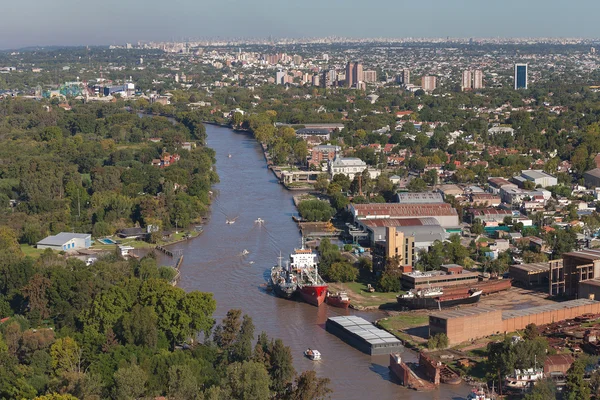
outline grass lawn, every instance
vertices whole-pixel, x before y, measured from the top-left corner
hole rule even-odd
[[[420,314],[412,312],[405,313],[395,316],[385,318],[379,321],[380,325],[391,332],[401,330],[428,325],[429,321],[429,316],[426,314]]]
[[[363,307],[376,307],[385,304],[392,303],[396,304],[396,297],[399,293],[386,293],[376,292],[370,293],[367,289],[367,284],[363,282],[351,282],[347,283],[336,283],[330,284],[331,290],[332,292],[337,291],[346,291],[351,299],[352,304]]]
[[[30,245],[26,244],[21,244],[20,247],[21,247],[21,251],[27,256],[31,257],[35,259],[39,257],[44,251],[46,249],[38,249]]]

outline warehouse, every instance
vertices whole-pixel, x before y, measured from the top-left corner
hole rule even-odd
[[[536,286],[541,286],[548,287],[550,266],[548,262],[544,262],[540,263],[532,263],[509,266],[509,274],[514,282],[527,287]]]
[[[503,311],[480,307],[475,307],[449,311],[432,314],[429,319],[429,336],[441,333],[448,335],[449,344],[453,345],[499,333],[509,333],[524,329],[528,324],[544,325],[577,317],[586,314],[600,314],[600,302],[588,299],[575,300],[518,310]]]

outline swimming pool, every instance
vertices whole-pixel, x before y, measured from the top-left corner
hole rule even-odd
[[[100,243],[109,245],[112,244],[116,244],[116,242],[111,239],[105,238],[103,239],[98,239],[98,240]]]

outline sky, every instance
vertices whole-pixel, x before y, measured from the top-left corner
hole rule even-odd
[[[569,37],[600,38],[600,26],[597,21],[600,8],[599,0],[469,0],[193,0],[0,0],[0,49],[11,49],[30,46],[65,45],[102,45],[132,43],[139,41],[165,41],[189,38],[276,37],[318,37],[333,36],[358,38],[391,37],[397,38],[410,37]]]

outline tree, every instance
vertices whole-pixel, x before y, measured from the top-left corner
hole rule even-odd
[[[288,396],[284,397],[288,400],[318,400],[327,399],[332,391],[329,387],[330,380],[327,378],[318,378],[315,371],[309,370],[304,372],[297,377]]]
[[[328,202],[320,200],[306,200],[299,203],[298,208],[299,212],[303,219],[311,222],[320,221],[325,222],[330,220],[334,213],[334,209],[330,206]]]
[[[524,338],[527,340],[533,340],[539,337],[539,332],[537,327],[538,326],[532,323],[526,326],[524,333]]]
[[[313,186],[315,190],[316,190],[322,193],[326,193],[329,185],[329,181],[326,174],[323,173],[318,175],[316,181]]]
[[[345,261],[341,262],[338,262],[331,264],[326,277],[329,281],[336,282],[352,282],[356,280],[358,276],[358,270],[349,263]]]
[[[281,339],[277,339],[271,342],[268,349],[270,364],[268,371],[271,378],[270,387],[276,394],[283,395],[287,390],[288,386],[291,382],[295,374],[295,370],[293,366],[293,359],[290,348],[284,345],[283,341]]]
[[[443,349],[447,348],[449,343],[448,338],[444,333],[440,333],[430,337],[428,340],[427,345],[428,348],[433,350],[438,349]]]
[[[82,351],[76,341],[67,336],[63,338],[57,339],[55,343],[51,347],[50,352],[52,359],[52,366],[58,374],[71,373],[77,372],[78,373],[82,371]]]
[[[572,400],[589,399],[591,396],[591,391],[588,383],[584,379],[586,363],[584,358],[580,358],[573,363],[567,372],[566,395],[566,400]]]
[[[134,365],[119,368],[114,374],[115,387],[114,385],[115,398],[122,400],[136,399],[142,397],[146,391],[146,384],[148,377],[145,371],[135,363]]]
[[[484,231],[484,227],[480,220],[478,219],[476,219],[474,223],[471,225],[470,230],[472,234],[477,235],[481,235]]]
[[[242,323],[238,334],[232,350],[232,360],[240,362],[243,361],[247,361],[251,358],[252,354],[252,343],[254,339],[254,335],[255,327],[253,323],[252,318],[245,314],[242,319]]]
[[[233,398],[244,400],[259,400],[268,399],[270,394],[269,387],[270,380],[269,375],[263,364],[252,361],[246,361],[242,363],[237,362],[229,365],[227,368],[227,380],[232,392]]]
[[[197,399],[200,388],[197,378],[189,365],[185,364],[181,365],[174,365],[169,368],[169,379],[168,390],[169,398],[176,400],[180,400]]]
[[[523,397],[523,400],[545,400],[556,399],[557,392],[555,383],[550,379],[546,379],[539,381],[537,381],[532,390]]]
[[[419,178],[414,178],[408,183],[407,188],[410,192],[423,192],[427,190],[427,184],[423,179]]]

